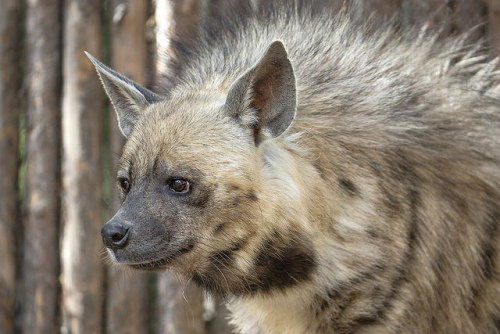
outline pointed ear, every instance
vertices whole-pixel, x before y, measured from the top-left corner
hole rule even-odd
[[[269,46],[264,55],[257,64],[238,79],[230,88],[226,101],[226,107],[231,116],[238,118],[241,123],[255,130],[257,143],[265,136],[279,137],[290,125],[295,117],[297,105],[296,87],[294,71],[284,46],[281,41],[275,41]]]
[[[116,112],[121,132],[126,138],[130,135],[137,120],[142,111],[149,105],[153,103],[161,100],[161,97],[111,69],[103,64],[87,52],[84,52],[94,65],[105,90]]]

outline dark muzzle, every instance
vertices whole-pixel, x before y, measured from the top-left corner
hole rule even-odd
[[[104,245],[109,248],[119,249],[125,247],[127,243],[129,234],[129,227],[126,226],[112,219],[103,226],[101,233]]]

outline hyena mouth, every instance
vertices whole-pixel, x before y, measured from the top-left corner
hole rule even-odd
[[[147,262],[140,263],[136,263],[126,264],[130,267],[137,270],[142,270],[151,271],[163,269],[167,266],[171,264],[173,260],[180,256],[189,252],[194,248],[194,244],[192,243],[185,247],[164,258]]]
[[[128,264],[128,266],[132,268],[137,270],[141,270],[152,271],[161,269],[171,263],[173,259],[173,257],[157,260],[150,262],[141,263],[137,264]]]

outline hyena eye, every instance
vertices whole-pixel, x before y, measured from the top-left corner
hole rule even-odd
[[[184,179],[183,179],[177,178],[179,179],[171,179],[168,183],[169,190],[175,193],[177,193],[184,194],[189,192],[191,187],[190,182]]]
[[[119,178],[118,180],[119,184],[123,191],[127,193],[130,189],[130,183],[128,179],[124,178]]]

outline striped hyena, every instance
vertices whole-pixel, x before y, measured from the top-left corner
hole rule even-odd
[[[333,16],[296,8],[287,10],[269,10],[261,16],[225,21],[225,31],[207,30],[192,51],[182,53],[183,66],[167,80],[172,88],[156,95],[91,58],[116,111],[123,134],[127,137],[117,177],[124,204],[102,230],[103,240],[114,260],[136,269],[172,269],[227,300],[237,332],[250,333],[500,333],[500,77],[495,61],[456,38],[440,41],[424,33],[353,22],[348,10]]]

